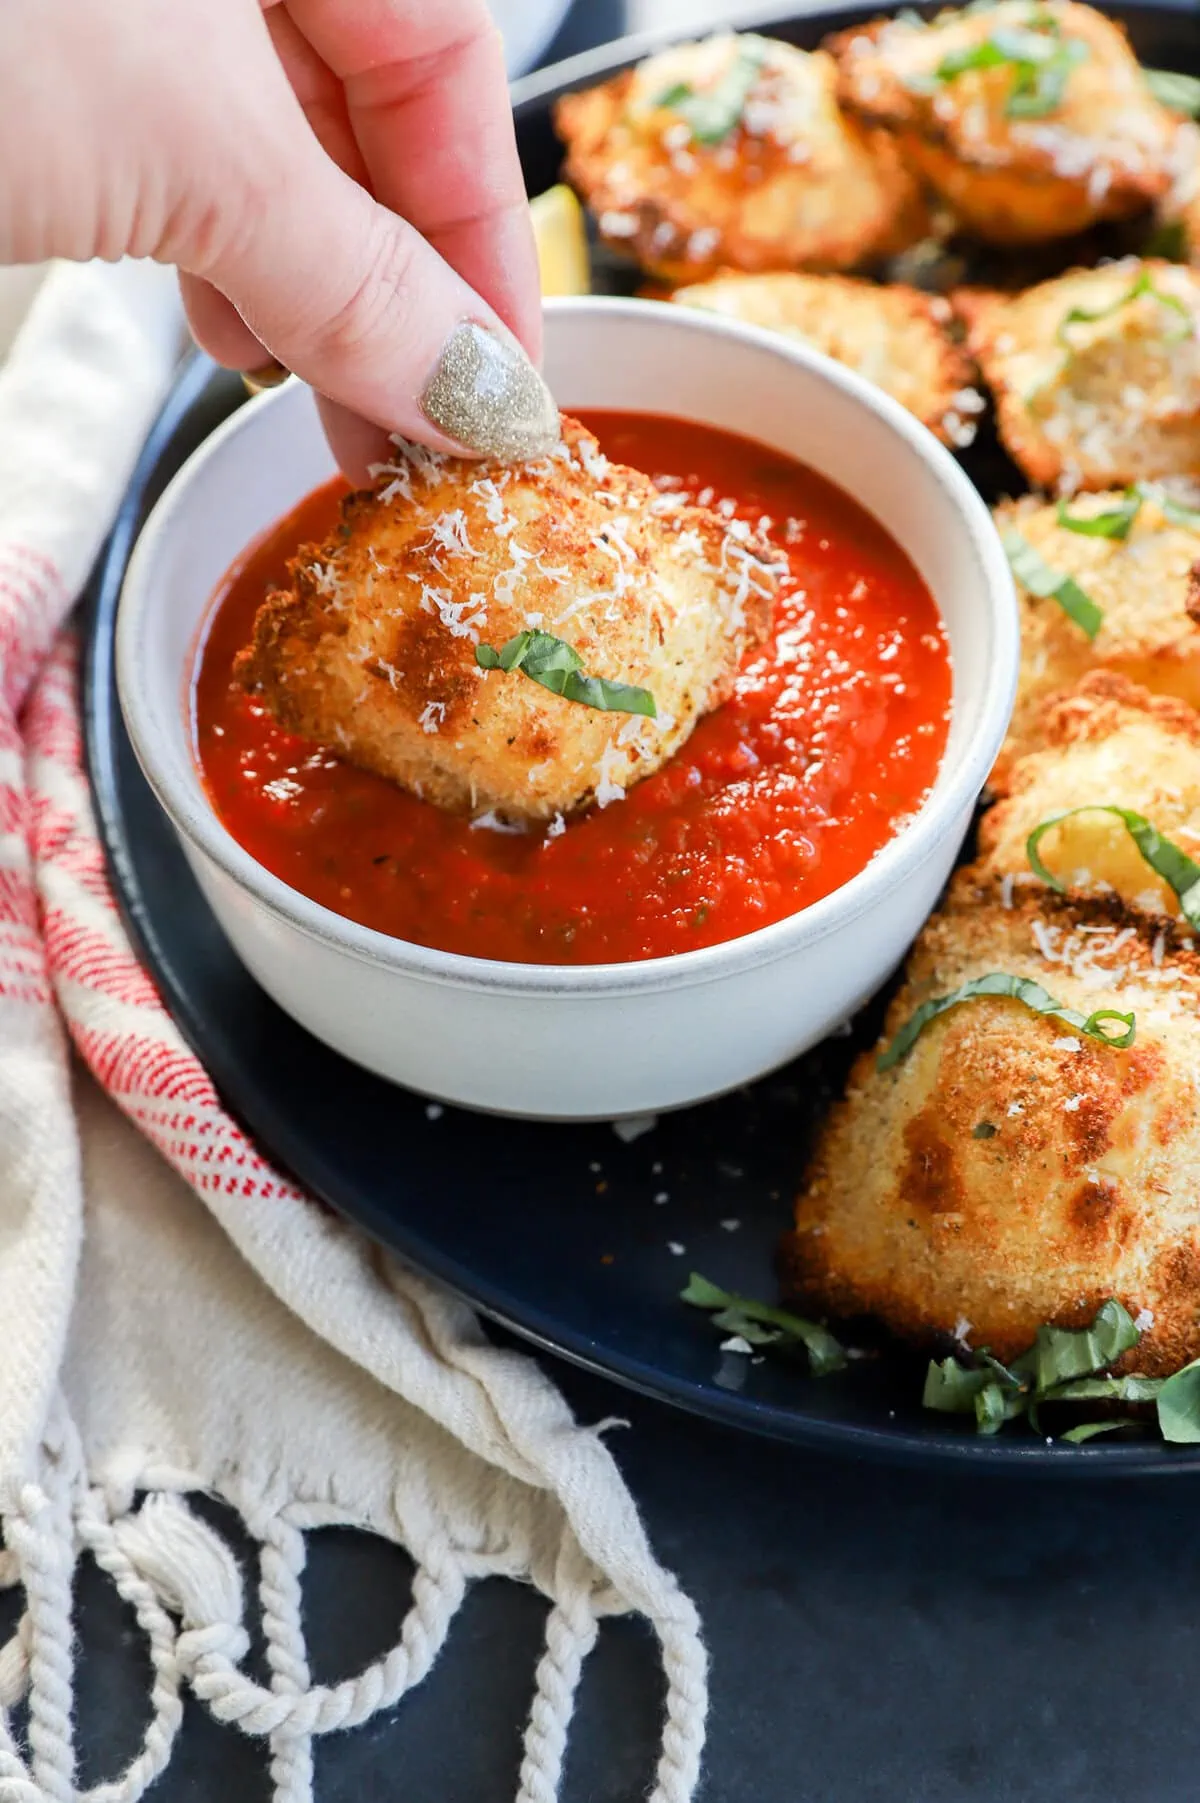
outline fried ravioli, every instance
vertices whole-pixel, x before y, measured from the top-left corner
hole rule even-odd
[[[671,298],[679,304],[709,310],[796,338],[851,368],[893,396],[948,445],[961,448],[973,441],[977,416],[986,404],[971,384],[973,365],[949,333],[950,308],[946,300],[897,283],[886,286],[846,277],[781,273],[753,276],[730,273],[707,282],[677,289]]]
[[[999,432],[1011,456],[1035,486],[1093,490],[1176,474],[1200,472],[1200,273],[1163,260],[1130,258],[1094,269],[1075,271],[1014,296],[961,289],[952,301],[967,326],[967,344],[996,400]]]
[[[1003,770],[1004,795],[979,821],[979,873],[1033,884],[1026,852],[1027,839],[1043,821],[1075,809],[1089,809],[1052,828],[1038,843],[1038,856],[1054,877],[1074,892],[1114,891],[1128,907],[1155,914],[1178,914],[1176,892],[1148,866],[1120,818],[1100,810],[1113,806],[1139,813],[1190,857],[1200,856],[1200,713],[1174,698],[1158,696],[1110,671],[1094,671],[1076,689],[1045,703],[1037,723],[1037,746]]]
[[[998,244],[1034,243],[1069,236],[1104,220],[1121,219],[1144,210],[1168,189],[1177,118],[1154,100],[1121,27],[1088,6],[1052,1],[1002,0],[994,8],[947,11],[928,24],[914,19],[885,20],[839,34],[828,45],[839,61],[839,98],[867,124],[893,130],[905,159],[976,237]]]
[[[835,97],[836,70],[830,58],[750,34],[721,33],[702,41],[674,46],[594,89],[566,96],[556,105],[555,124],[567,148],[565,174],[586,200],[604,240],[665,281],[685,283],[727,268],[756,272],[808,268],[845,271],[892,255],[924,236],[929,224],[917,184],[886,134],[866,132],[840,114]]]
[[[930,1021],[904,1060],[880,1073],[874,1052],[862,1055],[821,1133],[784,1252],[785,1289],[804,1305],[844,1317],[871,1315],[902,1336],[927,1344],[957,1335],[1007,1360],[1028,1348],[1041,1325],[1084,1326],[1108,1296],[1119,1297],[1144,1330],[1130,1366],[1154,1376],[1200,1355],[1200,962],[1187,935],[1166,923],[1125,915],[1113,901],[1066,901],[1045,891],[1004,908],[998,888],[961,879],[946,910],[930,921],[911,956],[905,983],[889,1009],[883,1045],[928,1001],[996,970],[1031,979],[1085,1018],[1102,1007],[1136,1015],[1135,1040],[1126,1050],[1100,1043],[1064,1021],[1036,1013],[1015,998],[989,996],[962,1002]]]
[[[1001,763],[1037,742],[1037,714],[1047,697],[1074,686],[1091,668],[1112,669],[1157,694],[1173,695],[1200,707],[1200,523],[1178,523],[1167,516],[1159,499],[1144,499],[1123,538],[1089,536],[1060,524],[1057,505],[1028,496],[995,509],[995,521],[1011,551],[1013,533],[1036,553],[1050,576],[1070,577],[1103,615],[1093,640],[1052,595],[1037,596],[1018,582],[1021,623],[1021,662],[1016,708]],[[1073,518],[1100,515],[1120,508],[1127,498],[1122,492],[1080,498],[1068,509]]]
[[[743,525],[659,492],[647,476],[606,459],[588,430],[564,416],[562,444],[550,456],[522,466],[481,465],[401,443],[374,491],[349,498],[340,530],[323,545],[305,547],[289,567],[292,587],[269,596],[256,617],[253,641],[238,659],[237,673],[282,725],[448,810],[515,823],[551,821],[595,801],[603,807],[661,764],[686,740],[697,720],[725,697],[743,653],[767,628],[779,569]],[[578,656],[583,675],[651,691],[656,717],[587,706],[527,677],[520,669],[479,668],[475,651],[535,631],[554,636]]]

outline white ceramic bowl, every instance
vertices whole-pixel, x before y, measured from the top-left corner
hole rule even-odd
[[[628,408],[683,416],[735,430],[805,461],[854,494],[892,533],[928,582],[949,630],[954,669],[950,740],[933,793],[917,816],[849,883],[798,914],[727,944],[634,964],[558,967],[491,962],[410,945],[343,919],[298,893],[260,866],[221,826],[204,795],[191,747],[184,695],[198,630],[215,585],[246,543],[333,471],[309,391],[294,382],[243,407],[194,454],[160,498],[139,539],[122,593],[117,634],[118,683],[123,711],[139,759],[226,934],[259,983],[300,1023],[351,1060],[433,1097],[499,1112],[545,1118],[605,1118],[675,1107],[733,1088],[795,1056],[849,1016],[891,973],[938,897],[1007,724],[1016,680],[1018,635],[1012,580],[985,506],[949,454],[896,403],[829,360],[766,333],[683,308],[593,297],[547,305],[545,374],[563,406]]]

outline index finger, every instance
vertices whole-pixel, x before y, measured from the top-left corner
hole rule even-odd
[[[294,22],[343,85],[351,123],[378,201],[409,221],[507,323],[535,359],[540,353],[541,313],[537,260],[514,133],[501,38],[483,0],[292,0],[285,0]]]

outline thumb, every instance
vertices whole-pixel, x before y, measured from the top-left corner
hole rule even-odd
[[[334,448],[343,463],[358,461],[357,451],[343,455],[351,414],[442,449],[513,461],[544,454],[559,437],[558,411],[548,389],[519,342],[484,301],[407,222],[376,202],[302,131],[280,153],[254,228],[220,247],[210,265],[195,271],[226,296],[266,351],[327,398],[326,422],[343,428]]]

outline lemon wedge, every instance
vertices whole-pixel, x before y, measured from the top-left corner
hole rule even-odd
[[[532,199],[530,209],[538,255],[542,291],[545,296],[586,295],[590,290],[590,267],[583,211],[573,190],[564,184],[558,184]]]

